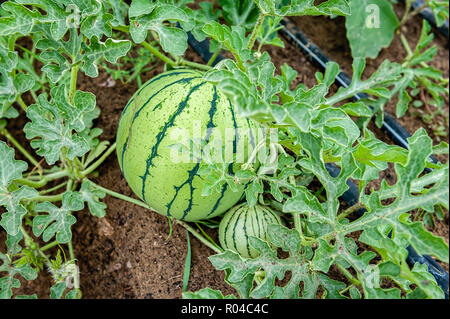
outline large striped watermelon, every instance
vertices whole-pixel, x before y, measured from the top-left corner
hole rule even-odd
[[[184,128],[192,134],[194,120],[200,121],[202,136],[207,142],[210,137],[205,129],[215,127],[224,134],[226,128],[254,128],[253,122],[237,117],[228,99],[212,84],[203,80],[200,72],[187,69],[177,69],[160,74],[147,82],[137,91],[127,104],[122,113],[117,134],[117,154],[120,167],[129,185],[138,196],[159,213],[186,221],[195,221],[220,215],[237,203],[243,197],[244,185],[240,185],[237,192],[232,192],[227,184],[222,185],[220,193],[214,192],[208,196],[202,196],[203,182],[197,173],[201,164],[194,161],[186,163],[173,163],[170,145],[178,143],[171,138],[171,131],[177,128]],[[229,163],[228,170],[231,174],[237,170],[239,164]],[[254,136],[251,132],[245,139],[254,144]],[[237,134],[233,143],[233,151],[236,151]]]
[[[219,238],[222,248],[231,250],[246,258],[253,258],[258,256],[259,252],[250,245],[249,238],[251,236],[256,237],[267,242],[268,238],[267,229],[270,224],[282,224],[281,220],[277,214],[269,208],[258,204],[252,207],[246,203],[242,203],[230,209],[223,217],[219,226]]]

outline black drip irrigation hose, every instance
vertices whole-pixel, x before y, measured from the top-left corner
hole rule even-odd
[[[407,247],[408,252],[407,263],[411,266],[417,262],[427,265],[429,271],[433,276],[438,284],[444,292],[445,298],[449,298],[449,275],[433,258],[427,255],[421,256],[410,246]],[[280,32],[286,36],[292,41],[297,44],[296,46],[315,64],[324,69],[326,64],[329,60],[321,50],[307,39],[305,35],[298,30],[295,36],[286,29],[286,24],[284,28]],[[406,148],[408,144],[406,138],[411,136],[391,115],[385,114],[383,126],[392,140],[397,144]],[[200,42],[195,39],[192,34],[188,32],[188,43],[205,62],[210,60],[213,55],[209,50],[209,41],[205,40]],[[341,197],[350,207],[358,203],[359,199],[359,189],[357,185],[348,179],[347,184],[349,188]],[[351,78],[341,71],[336,80],[342,86],[347,85],[351,82]],[[341,170],[334,164],[327,163],[326,168],[332,177],[338,176]],[[361,217],[366,211],[363,207],[354,213]],[[220,53],[212,64],[215,65],[224,58]],[[363,99],[364,95],[359,94],[356,98]],[[303,41],[296,37],[297,35],[301,37]],[[288,21],[283,21],[283,23],[291,23]],[[291,33],[293,37],[289,37]]]
[[[201,41],[201,42],[196,40],[195,37],[190,33],[192,32],[187,32],[188,36],[188,43],[196,52],[202,59],[203,61],[207,62],[211,59],[214,54],[209,51],[209,47],[210,45],[208,40]],[[219,62],[225,58],[219,53],[216,58],[210,66],[214,66]]]
[[[449,20],[446,20],[443,25],[442,25],[438,27],[436,21],[435,17],[432,10],[428,7],[424,7],[420,12],[419,15],[424,19],[430,23],[430,25],[437,29],[439,32],[449,40]],[[411,5],[413,10],[415,10],[419,9],[424,6],[425,2],[422,0],[416,0]]]

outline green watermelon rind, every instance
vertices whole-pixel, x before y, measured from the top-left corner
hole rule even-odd
[[[193,120],[201,120],[201,131],[206,133],[206,127],[216,127],[223,133],[226,127],[235,128],[250,128],[250,134],[257,125],[247,119],[237,117],[231,103],[221,91],[213,84],[204,80],[200,72],[188,69],[178,69],[159,74],[144,84],[132,97],[124,108],[119,124],[116,141],[117,145],[116,149],[119,165],[127,182],[136,195],[160,214],[190,222],[214,217],[222,214],[243,198],[245,185],[238,185],[238,192],[233,192],[226,183],[222,184],[220,193],[214,192],[208,196],[202,196],[203,182],[197,173],[201,163],[173,163],[170,159],[170,150],[169,145],[175,142],[169,138],[171,129],[179,127],[191,130]],[[240,164],[230,163],[227,171],[232,174],[239,168]]]
[[[219,225],[219,240],[222,248],[230,250],[245,258],[254,258],[259,256],[259,252],[251,246],[249,240],[250,236],[256,237],[267,242],[269,238],[268,237],[267,230],[269,225],[274,224],[282,225],[282,222],[278,214],[269,208],[258,204],[254,206],[250,206],[245,202],[235,206],[225,213]]]

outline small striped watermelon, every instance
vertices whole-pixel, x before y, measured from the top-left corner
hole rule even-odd
[[[267,229],[270,224],[282,224],[280,217],[276,213],[266,206],[256,205],[252,207],[246,203],[242,203],[230,209],[223,217],[219,226],[219,238],[222,248],[231,250],[246,258],[256,258],[260,253],[250,245],[249,240],[250,236],[256,237],[267,242],[268,238]]]
[[[193,120],[201,124],[202,138],[208,141],[209,137],[206,128],[215,128],[225,134],[225,129],[248,128],[250,133],[242,137],[253,146],[255,142],[253,132],[256,124],[248,119],[237,117],[233,108],[226,96],[214,85],[202,79],[202,73],[188,69],[176,69],[158,75],[147,82],[137,91],[124,108],[119,124],[117,135],[117,154],[120,167],[127,182],[136,195],[161,214],[185,221],[196,221],[217,216],[228,210],[242,198],[245,186],[239,184],[238,191],[233,192],[226,183],[221,188],[221,193],[215,192],[207,196],[202,196],[203,181],[197,174],[201,164],[195,161],[176,163],[172,160],[170,145],[178,143],[171,138],[171,129],[183,128],[193,134]],[[233,174],[239,167],[237,163],[229,163],[228,168],[229,173]],[[233,138],[233,151],[236,152],[236,141],[241,137],[237,134]]]

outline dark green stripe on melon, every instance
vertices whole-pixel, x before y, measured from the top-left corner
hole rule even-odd
[[[255,248],[251,246],[249,240],[250,236],[256,237],[264,241],[268,241],[267,227],[271,224],[282,224],[281,220],[275,212],[267,208],[260,205],[256,205],[253,207],[248,206],[247,203],[243,203],[234,207],[227,212],[222,219],[219,226],[219,240],[222,246],[222,248],[231,250],[246,258],[255,258],[260,254]]]
[[[193,198],[193,193],[195,189],[192,185],[193,180],[195,176],[196,176],[201,163],[197,163],[192,170],[189,171],[189,177],[184,183],[179,186],[174,186],[176,192],[172,200],[167,206],[167,212],[168,216],[171,216],[170,211],[172,205],[178,195],[179,191],[187,184],[190,188],[190,193],[191,197],[189,199],[189,205],[183,213],[182,219],[185,219],[188,214],[192,208]],[[217,90],[214,86],[214,93],[213,98],[211,102],[211,107],[208,112],[209,116],[209,120],[206,126],[207,129],[211,129],[215,127],[213,119],[215,114],[217,110],[217,103],[218,97]],[[207,130],[206,138],[205,139],[206,143],[210,141],[211,130]],[[215,205],[212,210],[214,210],[219,205]],[[219,198],[218,202],[221,200]]]
[[[208,82],[202,82],[192,88],[191,88],[187,96],[178,106],[175,112],[171,116],[169,120],[164,125],[162,130],[157,134],[156,138],[156,142],[151,149],[151,153],[146,162],[146,169],[144,175],[140,176],[142,180],[142,197],[145,202],[146,199],[145,194],[145,190],[147,178],[150,174],[150,167],[155,167],[153,161],[158,155],[158,150],[159,146],[166,135],[167,129],[173,126],[176,118],[181,114],[188,104],[189,99],[193,92],[194,92],[207,83]],[[144,105],[139,111],[140,112],[148,102],[148,100]],[[133,121],[137,118],[135,114]],[[196,170],[193,177],[195,176]],[[150,99],[154,97],[152,96]],[[191,196],[192,198],[192,191]]]
[[[144,84],[136,93],[136,95],[138,95],[148,86],[154,83],[155,82],[165,78],[166,77],[172,77],[177,75],[192,74],[199,74],[198,72],[191,70],[182,70],[184,71],[180,71],[169,73],[163,73],[153,78]],[[123,115],[127,110],[128,106],[134,101],[135,97],[133,96],[130,100],[125,107],[123,111]]]
[[[170,83],[166,84],[149,98],[138,110],[133,112],[133,116],[131,126],[134,121],[145,106],[149,104],[153,97],[154,97],[163,90],[168,88],[173,85],[181,83],[187,83],[193,79],[200,78],[199,73],[191,70],[176,72],[169,73],[165,73],[158,76],[152,79],[143,85],[138,91],[130,100],[127,104],[123,111],[122,116],[125,114],[130,104],[138,98],[140,94],[145,88],[151,84],[156,84],[156,82],[170,76],[173,78],[174,76],[183,75],[190,74],[188,75],[196,74],[196,76],[194,77],[183,78]],[[127,136],[126,144],[125,142],[124,144],[121,157],[122,158],[121,167],[123,166],[123,158],[127,148],[127,144],[129,140]],[[160,107],[162,103],[158,103],[153,109],[153,111]],[[125,175],[125,172],[122,167],[122,169]]]

